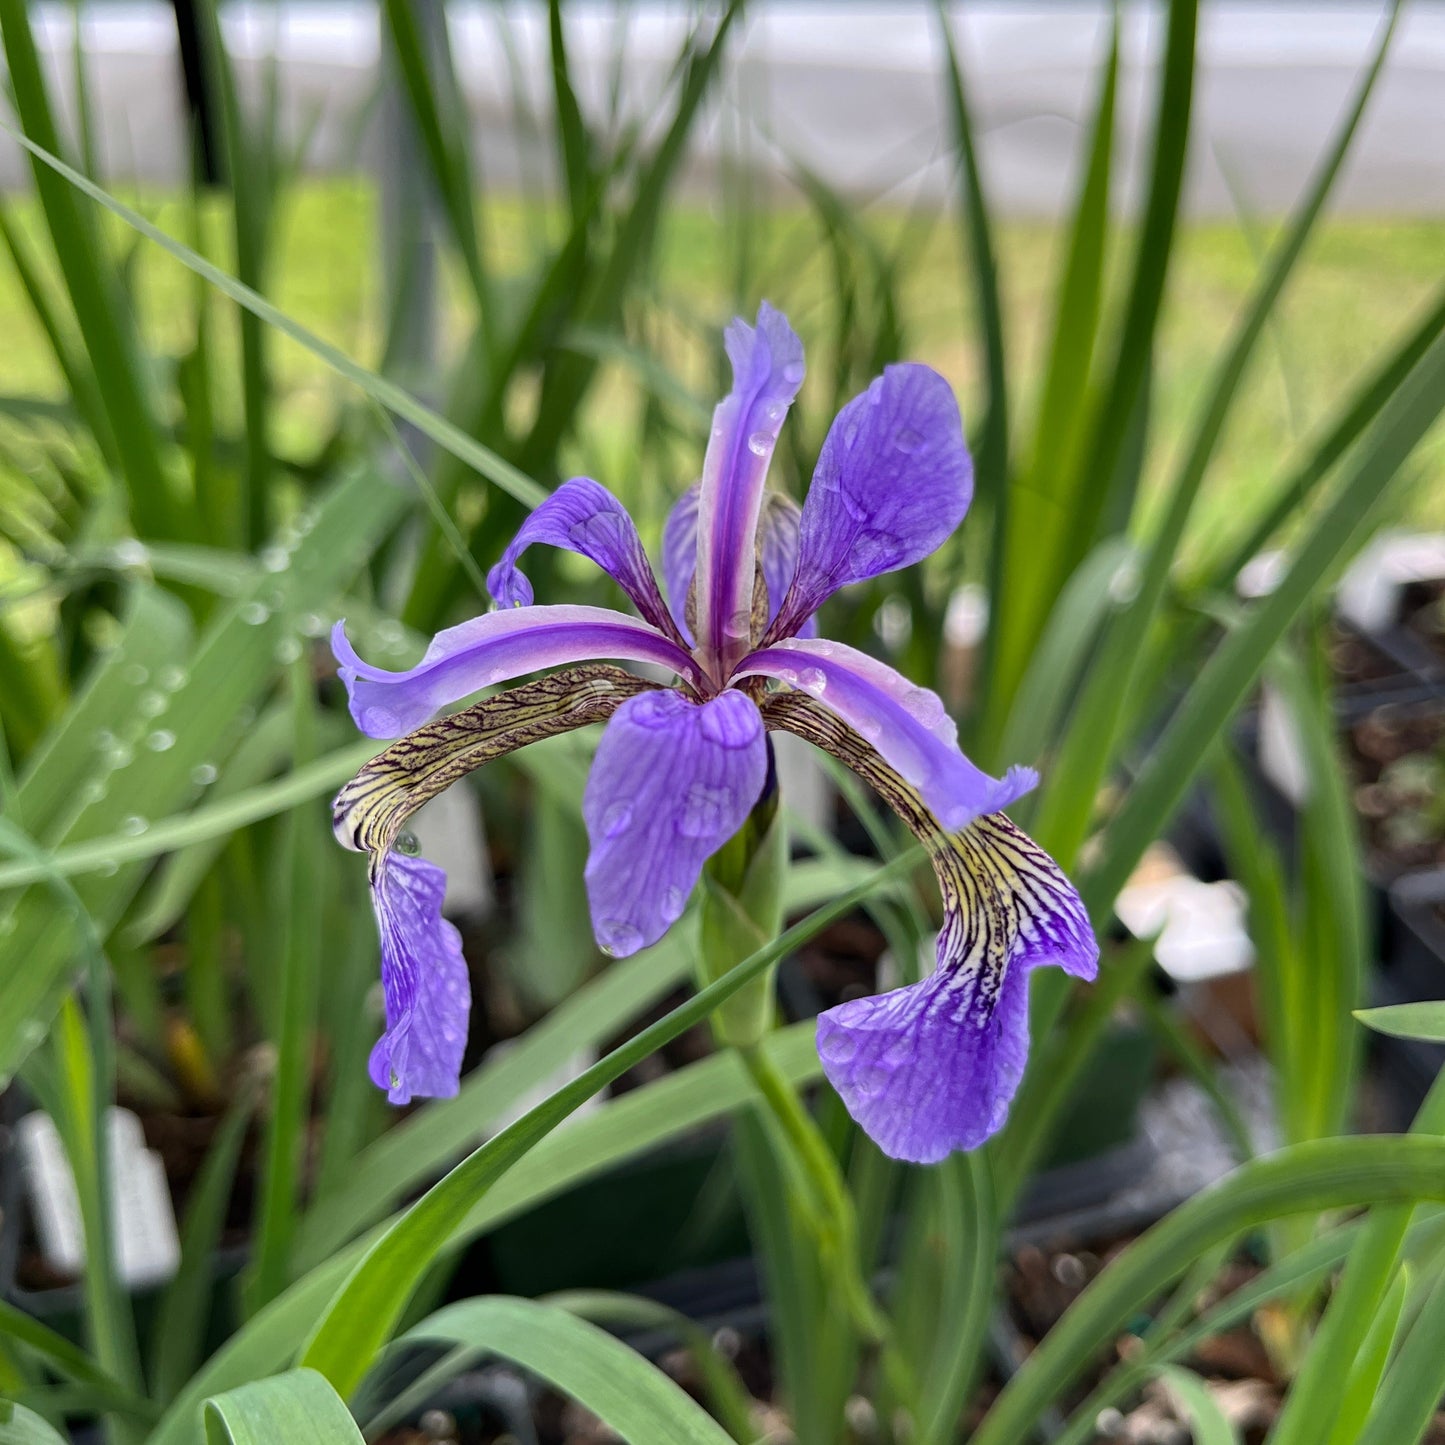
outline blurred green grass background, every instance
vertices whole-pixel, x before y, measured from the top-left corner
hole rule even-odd
[[[1429,296],[1445,249],[1445,219],[1327,218],[1281,303],[1252,381],[1238,404],[1201,506],[1227,538],[1241,491],[1263,486],[1390,337],[1397,336]],[[378,191],[367,178],[303,179],[285,194],[267,293],[283,309],[369,366],[378,364],[384,319]],[[1271,233],[1234,220],[1187,223],[1177,246],[1156,357],[1154,404],[1164,443],[1151,451],[1151,481],[1174,463],[1173,451],[1255,276]],[[971,424],[983,411],[972,296],[965,284],[955,215],[865,208],[860,219],[884,250],[906,253],[898,299],[909,359],[926,361],[950,378]],[[660,315],[695,315],[710,327],[733,308],[736,230],[717,204],[679,199],[665,221],[654,296]],[[806,338],[829,317],[836,283],[815,211],[785,200],[750,214],[758,290],[787,310]],[[1015,387],[1040,375],[1061,230],[1051,222],[1010,220],[999,225],[998,252]],[[280,336],[274,348],[275,442],[281,451],[302,457],[321,443],[343,399],[345,383]],[[644,391],[624,368],[614,366],[591,400],[569,465],[615,485],[636,487],[641,479],[626,474]],[[0,395],[63,400],[63,385],[12,269],[0,265]],[[174,354],[190,343],[195,326],[194,283],[168,256],[142,243],[132,255],[132,282],[145,331],[159,352]],[[502,270],[525,274],[540,230],[556,238],[562,214],[539,212],[532,199],[489,195],[484,220]],[[687,341],[685,328],[663,325],[652,336],[678,380],[709,408],[719,380],[713,353]],[[1445,526],[1444,434],[1420,449],[1406,520],[1423,527]],[[172,234],[188,235],[192,222],[181,196],[140,192],[129,197]],[[219,208],[202,218],[204,250],[229,269],[228,225]],[[236,364],[236,313],[223,305],[217,317],[221,355]],[[27,237],[39,237],[37,205],[28,197],[13,201],[14,220]],[[464,310],[444,306],[441,346],[451,359],[464,338],[446,319]],[[681,475],[657,482],[675,493],[693,479]],[[1014,393],[1026,415],[1033,400],[1024,388]],[[115,232],[118,248],[135,246],[134,238]]]

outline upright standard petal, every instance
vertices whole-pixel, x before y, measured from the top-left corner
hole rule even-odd
[[[664,525],[661,546],[661,565],[672,615],[682,635],[690,647],[694,639],[687,617],[688,597],[696,571],[698,520],[700,484],[696,484],[684,493],[672,507]]]
[[[770,490],[765,496],[759,529],[759,555],[768,594],[768,624],[775,620],[795,575],[799,552],[800,509],[790,496]],[[817,634],[816,619],[808,616],[795,630],[793,635],[811,637]]]
[[[1037,774],[1030,768],[1014,767],[1001,780],[984,773],[959,750],[956,725],[935,693],[914,685],[885,664],[853,648],[829,641],[791,638],[747,656],[738,667],[737,676],[759,674],[777,679],[814,697],[864,737],[909,784],[918,789],[928,807],[948,830],[963,828],[976,817],[1003,809],[1037,784]]]
[[[944,903],[945,921],[937,942],[935,972],[919,983],[831,1008],[818,1019],[818,1046],[825,1073],[860,1126],[892,1157],[923,1163],[938,1161],[954,1150],[975,1148],[1002,1125],[1026,1063],[1028,1044],[1028,970],[1050,964],[1089,980],[1097,973],[1098,946],[1080,897],[1053,861],[1002,815],[981,817],[959,833],[943,830],[916,793],[862,737],[809,699],[794,693],[771,696],[762,704],[766,725],[795,732],[841,759],[882,795],[930,850]]]
[[[617,711],[603,732],[584,796],[583,812],[591,846],[585,875],[595,935],[600,946],[614,956],[627,956],[656,941],[682,912],[705,861],[738,830],[762,792],[767,772],[767,748],[762,720],[754,703],[740,692],[730,691],[702,704],[692,703],[677,692],[659,691],[628,700]]]
[[[500,607],[531,606],[534,592],[528,579],[517,568],[516,561],[529,545],[539,542],[581,553],[608,572],[634,603],[642,617],[660,631],[680,642],[631,516],[609,490],[590,478],[575,478],[564,483],[530,514],[501,558],[488,574],[487,589]]]
[[[954,531],[966,513],[972,494],[972,467],[954,394],[940,375],[921,364],[892,365],[838,414],[825,440],[801,516],[798,566],[789,594],[768,638],[789,637],[837,588],[913,564],[934,551]]]
[[[417,727],[439,709],[483,688],[537,671],[595,659],[614,659],[661,664],[694,685],[701,677],[689,653],[647,623],[609,609],[566,605],[515,608],[487,614],[436,634],[419,665],[395,673],[363,662],[351,647],[341,621],[333,629],[332,648],[349,695],[352,716],[362,732],[374,738],[397,737]]]
[[[404,1105],[416,1096],[445,1098],[456,1095],[467,1037],[470,1002],[469,978],[457,929],[441,916],[446,876],[440,868],[422,858],[390,853],[377,858],[372,877],[372,897],[381,937],[381,963],[387,1027],[370,1056],[370,1076],[394,1104]]]
[[[697,643],[720,679],[749,646],[756,567],[757,530],[767,471],[783,420],[805,374],[802,345],[782,314],[763,302],[754,328],[736,319],[726,332],[725,344],[734,372],[733,390],[716,408],[700,488],[697,559]]]

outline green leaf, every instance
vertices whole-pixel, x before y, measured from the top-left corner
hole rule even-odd
[[[0,1399],[0,1445],[66,1445],[65,1438],[57,1432],[38,1415],[18,1404]]]
[[[1332,1209],[1445,1200],[1445,1140],[1377,1137],[1327,1140],[1294,1146],[1267,1158],[1250,1161],[1220,1183],[1195,1196],[1137,1239],[1084,1291],[1003,1390],[973,1440],[973,1445],[1015,1445],[1125,1324],[1212,1246],[1280,1217]]]
[[[388,410],[415,426],[418,430],[524,505],[534,508],[548,493],[529,477],[399,387],[357,363],[252,290],[73,169],[50,150],[35,143],[1,118],[0,127],[43,164],[245,309],[284,334]]]
[[[1434,1418],[1445,1387],[1445,1284],[1436,1283],[1410,1330],[1375,1399],[1375,1408],[1355,1445],[1415,1445],[1424,1438]]]
[[[1225,1415],[1204,1381],[1193,1372],[1182,1367],[1170,1365],[1159,1368],[1157,1374],[1180,1399],[1189,1418],[1193,1433],[1194,1445],[1240,1445],[1240,1436]]]
[[[1372,1406],[1378,1396],[1382,1380],[1401,1332],[1411,1272],[1408,1267],[1402,1267],[1376,1312],[1349,1374],[1349,1382],[1327,1435],[1317,1429],[1315,1438],[1323,1438],[1327,1445],[1355,1445]]]
[[[367,1364],[387,1338],[430,1262],[470,1209],[542,1138],[589,1097],[687,1027],[708,1017],[719,1005],[833,919],[844,916],[873,890],[915,865],[922,849],[914,848],[896,862],[878,870],[873,879],[808,917],[685,1003],[613,1051],[480,1148],[436,1185],[375,1243],[334,1300],[306,1347],[302,1362],[318,1368],[348,1394],[356,1386]]]
[[[98,1365],[90,1356],[71,1341],[8,1302],[0,1300],[0,1337],[14,1342],[41,1357],[47,1365],[65,1379],[101,1392],[108,1400],[107,1408],[140,1418],[152,1416],[155,1412],[149,1401],[122,1385]]]
[[[1355,1010],[1352,1016],[1374,1031],[1396,1037],[1420,1040],[1435,1043],[1445,1043],[1445,1001],[1422,1001],[1417,1002]]]
[[[344,1403],[321,1375],[310,1370],[300,1369],[248,1384],[205,1401],[206,1434],[209,1445],[305,1445],[362,1445],[363,1437]]]
[[[502,1297],[467,1300],[445,1307],[406,1334],[405,1339],[442,1341],[509,1359],[581,1403],[622,1439],[640,1445],[664,1441],[671,1445],[731,1445],[731,1437],[669,1377],[612,1335],[564,1309],[530,1300]]]

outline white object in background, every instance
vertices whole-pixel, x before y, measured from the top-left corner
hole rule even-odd
[[[985,588],[978,584],[971,583],[957,587],[950,597],[945,616],[944,636],[947,646],[964,649],[973,649],[980,645],[986,633],[989,614],[989,600]]]
[[[584,1048],[571,1055],[566,1061],[540,1081],[513,1100],[487,1128],[489,1137],[499,1133],[567,1084],[573,1081],[598,1061],[596,1048]],[[520,1040],[512,1039],[495,1043],[485,1056],[484,1066],[500,1063],[517,1048]],[[559,1128],[596,1111],[601,1105],[601,1097],[595,1093],[563,1119]]]
[[[831,833],[834,820],[835,788],[815,748],[800,737],[780,731],[768,734],[774,749],[782,805],[817,831]]]
[[[422,856],[444,869],[447,877],[444,911],[450,917],[483,918],[490,914],[495,904],[494,881],[478,796],[466,784],[444,790],[416,813],[410,823]]]
[[[1382,533],[1363,549],[1345,573],[1338,587],[1337,603],[1340,614],[1363,631],[1376,631],[1398,621],[1400,592],[1409,583],[1445,580],[1445,533]]]
[[[161,1158],[146,1147],[140,1121],[131,1111],[112,1107],[105,1118],[112,1191],[112,1230],[118,1276],[127,1287],[143,1288],[165,1282],[176,1274],[181,1256],[174,1212]],[[38,1240],[45,1262],[60,1273],[77,1276],[83,1271],[85,1258],[84,1236],[74,1176],[55,1124],[48,1114],[36,1111],[23,1117],[17,1126],[17,1139]]]
[[[1245,563],[1237,575],[1235,582],[1236,593],[1242,600],[1256,600],[1274,593],[1285,574],[1290,557],[1282,550],[1269,550],[1258,554]]]
[[[1184,871],[1171,851],[1167,858],[1161,851],[1143,865],[1116,899],[1115,912],[1127,929],[1138,939],[1155,938],[1155,956],[1159,964],[1177,983],[1191,983],[1244,971],[1253,965],[1255,952],[1246,927],[1245,896],[1237,884],[1229,880],[1207,884]]]
[[[1306,803],[1311,791],[1309,774],[1299,730],[1289,706],[1280,690],[1266,682],[1261,691],[1257,755],[1261,771],[1297,807]]]

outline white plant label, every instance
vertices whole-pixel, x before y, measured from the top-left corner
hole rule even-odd
[[[119,1277],[128,1288],[143,1288],[164,1282],[175,1275],[181,1257],[177,1227],[163,1165],[158,1155],[146,1147],[140,1121],[130,1110],[111,1108],[105,1119],[113,1198],[112,1234]],[[59,1273],[78,1277],[84,1269],[85,1243],[75,1180],[56,1126],[48,1114],[37,1111],[24,1116],[17,1126],[17,1139],[37,1239],[45,1262]]]

